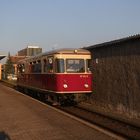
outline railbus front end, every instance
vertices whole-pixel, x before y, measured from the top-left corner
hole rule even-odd
[[[18,67],[19,74],[18,75],[18,86],[23,87],[27,89],[34,90],[42,92],[43,97],[49,99],[49,98],[57,100],[69,99],[73,99],[75,96],[83,94],[91,93],[92,91],[92,76],[90,68],[91,62],[91,56],[89,51],[81,49],[63,49],[59,50],[47,53],[44,53],[40,55],[33,57],[27,59],[19,62]]]

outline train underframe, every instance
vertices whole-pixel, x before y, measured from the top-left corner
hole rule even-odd
[[[59,105],[63,106],[64,104],[64,106],[71,105],[75,105],[82,101],[85,101],[87,98],[89,94],[85,93],[86,94],[82,93],[68,93],[60,94],[52,92],[43,91],[29,88],[20,86],[17,86],[17,88],[20,92],[24,92],[23,93],[32,97],[41,100],[39,101],[47,102],[53,105]]]

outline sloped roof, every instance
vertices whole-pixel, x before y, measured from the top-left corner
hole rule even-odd
[[[7,56],[5,55],[1,55],[0,53],[0,60],[4,58],[5,57]]]
[[[90,49],[94,48],[103,47],[110,45],[117,44],[129,41],[132,40],[130,41],[140,39],[140,34],[136,34],[138,35],[131,36],[124,38],[111,41],[102,43],[100,44],[92,45],[84,48],[86,49]]]
[[[10,58],[13,64],[14,63],[15,64],[20,60],[27,58],[26,56],[10,56]]]

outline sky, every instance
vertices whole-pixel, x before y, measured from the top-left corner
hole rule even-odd
[[[35,45],[41,47],[43,50],[43,52],[48,51],[59,48],[79,48],[101,43],[114,40],[119,39],[140,33],[140,0],[0,0],[0,52],[6,53],[7,55],[9,51],[11,55],[15,55],[18,51],[27,47],[27,45]]]

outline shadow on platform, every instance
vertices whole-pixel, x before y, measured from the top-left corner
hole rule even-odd
[[[8,137],[8,133],[7,135],[4,131],[1,131],[0,134],[0,140],[11,140],[9,136]]]

